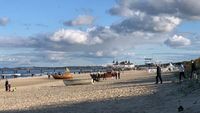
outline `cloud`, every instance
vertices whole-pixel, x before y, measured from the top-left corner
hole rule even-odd
[[[123,50],[124,49],[118,50],[120,49],[107,50],[103,49],[105,50],[99,50],[94,52],[90,52],[87,54],[86,52],[84,56],[86,57],[97,58],[114,58],[118,57],[118,58],[126,56],[126,57],[131,56],[135,56],[135,53],[133,51]]]
[[[49,62],[57,62],[65,60],[66,55],[67,53],[66,52],[54,51],[43,51],[45,52],[41,55]]]
[[[0,37],[0,47],[3,47],[8,48],[6,47],[11,48],[17,48],[20,47],[18,48],[30,47],[30,46],[35,44],[39,42],[39,40],[36,40],[30,37]]]
[[[100,57],[103,56],[103,51],[97,51],[96,54],[96,56]]]
[[[62,41],[72,44],[83,44],[85,45],[98,44],[103,42],[100,38],[96,36],[97,37],[90,37],[88,33],[86,32],[85,32],[78,30],[66,30],[62,29],[58,31],[53,34],[54,35],[50,37],[51,40],[57,42],[62,42]]]
[[[169,32],[173,30],[175,27],[181,23],[181,20],[178,18],[171,16],[157,16],[143,15],[141,16],[135,16],[126,18],[126,19],[119,23],[111,26],[111,28],[117,31],[118,32],[132,32],[136,31],[151,32],[156,32],[160,33],[165,32]]]
[[[39,51],[30,51],[30,49],[21,49],[18,48],[14,49],[20,51],[21,52],[9,53],[9,52],[5,54],[1,54],[0,56],[0,60],[1,66],[5,66],[9,65],[9,67],[26,66],[52,66],[52,64],[58,64],[58,66],[65,65],[69,62],[70,62],[69,59],[70,53],[66,52],[56,51],[50,51],[46,50],[41,52]]]
[[[162,41],[159,35],[154,33],[147,33],[138,31],[136,32],[129,33],[123,34],[124,33],[115,32],[114,30],[107,26],[107,27],[96,26],[85,31],[68,29],[61,29],[53,33],[43,34],[39,34],[34,36],[28,37],[0,37],[0,47],[5,48],[23,48],[32,49],[32,51],[53,51],[58,52],[56,51],[72,53],[71,55],[75,57],[81,55],[90,58],[97,58],[95,57],[108,58],[121,57],[129,55],[134,52],[130,52],[129,49],[133,50],[137,45],[146,44],[152,44],[161,43]],[[54,57],[46,57],[46,59],[54,59]],[[50,54],[47,52],[45,52],[45,54]]]
[[[127,1],[123,0],[125,1],[121,0],[118,0],[116,5],[113,6],[108,12],[112,15],[127,16],[125,17],[132,16],[136,13],[130,9],[129,6],[131,2],[131,0],[125,0]]]
[[[87,56],[85,57],[99,58],[112,58],[116,56],[113,54],[113,51],[103,50],[97,50],[99,51],[90,52],[87,54],[88,53],[84,54]]]
[[[18,51],[17,49],[24,48],[30,53],[22,54],[20,50],[18,55],[15,54],[10,56],[15,56],[17,59],[15,65],[24,65],[27,63],[31,65],[46,65],[53,64],[62,65],[73,64],[77,65],[77,62],[82,58],[81,62],[88,63],[94,63],[96,62],[101,63],[105,60],[106,62],[115,59],[115,58],[120,59],[129,58],[134,59],[132,58],[137,58],[138,54],[134,52],[138,45],[142,46],[143,45],[157,45],[162,44],[165,39],[169,36],[157,33],[150,33],[138,31],[130,33],[121,33],[113,31],[110,27],[105,27],[97,26],[84,31],[76,30],[62,29],[50,34],[39,34],[34,36],[28,37],[0,37],[0,47],[5,48],[10,47],[14,48],[12,50]],[[103,42],[95,41],[94,37],[99,37],[97,38]],[[79,35],[83,35],[84,39],[79,39]],[[96,59],[98,58],[102,58],[98,61]],[[26,59],[26,61],[22,62],[23,59]],[[71,61],[74,59],[78,59],[75,61]],[[8,64],[3,63],[6,65]],[[9,57],[12,58],[14,57]],[[10,62],[12,61],[7,61]]]
[[[75,26],[88,25],[92,25],[94,22],[95,18],[93,16],[87,15],[81,15],[79,16],[73,20],[65,21],[63,24],[63,25],[68,26]]]
[[[9,22],[9,18],[5,17],[1,17],[0,20],[0,26],[6,26]]]
[[[191,45],[191,40],[186,38],[182,36],[175,35],[172,37],[167,39],[164,43],[169,46],[175,48],[183,47]]]
[[[200,15],[196,14],[196,15],[190,11],[191,13],[189,16],[189,11],[184,11],[187,10],[191,10],[192,8],[187,8],[188,5],[188,7],[192,4],[193,4],[197,3],[195,2],[190,3],[184,0],[161,0],[163,1],[157,0],[144,0],[146,1],[140,0],[119,0],[116,5],[113,6],[108,12],[112,15],[120,16],[124,17],[121,22],[113,24],[111,27],[118,32],[132,32],[136,31],[151,32],[165,33],[173,31],[180,23],[181,25],[181,21],[185,19],[193,19],[193,17],[200,17]],[[180,4],[183,5],[184,3],[184,6],[179,6]],[[194,9],[198,11],[198,8]]]
[[[162,15],[169,15],[178,17],[184,19],[200,19],[200,3],[199,3],[195,0],[189,0],[191,1],[185,0],[119,0],[116,5],[113,6],[109,11],[109,12],[111,15],[128,16],[133,16],[135,12],[137,12],[139,11],[149,15],[157,15],[155,16]]]

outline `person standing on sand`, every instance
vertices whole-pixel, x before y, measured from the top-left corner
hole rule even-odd
[[[12,84],[8,83],[8,90],[10,93],[11,89],[11,85]]]
[[[160,83],[162,84],[161,69],[161,68],[158,64],[157,66],[157,73],[156,80],[156,84],[158,84],[158,79],[160,79]]]
[[[191,72],[190,79],[192,79],[194,74],[195,72],[196,74],[196,64],[192,59],[191,62]]]
[[[186,78],[184,73],[185,69],[183,64],[181,64],[179,68],[179,82],[181,82],[181,77],[184,76],[182,77]]]
[[[120,79],[120,70],[118,70],[117,77],[118,75],[118,79]]]
[[[48,79],[50,79],[50,74],[48,72],[47,76],[48,74]]]
[[[6,78],[5,85],[5,91],[8,91],[8,85],[9,83],[7,79]]]

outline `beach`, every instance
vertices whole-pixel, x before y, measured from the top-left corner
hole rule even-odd
[[[9,113],[18,112],[28,112],[33,113],[37,112],[44,113],[46,112],[51,113],[59,112],[60,113],[81,113],[79,112],[88,113],[174,113],[178,112],[177,109],[180,103],[184,108],[184,113],[200,113],[200,109],[197,108],[200,104],[200,97],[196,95],[198,95],[200,91],[198,89],[190,92],[186,96],[177,90],[185,86],[180,84],[176,83],[176,78],[173,73],[167,73],[163,74],[163,84],[155,84],[155,74],[153,73],[150,74],[145,71],[138,71],[134,70],[132,71],[126,71],[121,73],[121,79],[109,78],[106,80],[102,80],[93,84],[83,85],[79,85],[65,86],[62,80],[56,80],[51,77],[49,80],[47,76],[35,77],[23,78],[9,79],[10,84],[11,82],[12,88],[16,86],[16,91],[12,92],[5,92],[4,86],[5,80],[0,80],[0,112],[5,112]],[[91,79],[89,74],[76,74],[73,78],[80,79]]]

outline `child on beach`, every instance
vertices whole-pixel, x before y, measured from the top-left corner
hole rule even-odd
[[[8,90],[10,93],[11,89],[11,84],[9,82],[8,86]]]

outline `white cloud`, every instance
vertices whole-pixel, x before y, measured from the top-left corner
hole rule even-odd
[[[176,48],[179,47],[183,47],[191,45],[191,40],[188,39],[182,36],[174,35],[174,36],[167,39],[164,43],[169,46],[172,47]]]
[[[118,0],[116,4],[108,11],[112,15],[120,16],[124,16],[123,20],[121,22],[113,24],[112,28],[118,32],[124,32],[124,33],[137,31],[150,32],[156,32],[161,33],[166,32],[170,32],[176,28],[181,22],[183,20],[187,20],[200,19],[200,3],[199,3],[194,0],[189,1],[187,0],[136,0]]]
[[[6,26],[9,22],[9,18],[5,17],[1,17],[3,18],[0,18],[0,26]]]
[[[62,29],[54,33],[52,37],[51,36],[51,40],[57,42],[64,41],[68,42],[72,44],[76,43],[79,44],[86,44],[87,38],[87,33],[83,32],[79,30],[68,30]]]
[[[181,19],[171,16],[160,16],[142,15],[143,16],[139,15],[140,16],[135,16],[127,18],[121,22],[111,26],[111,28],[117,31],[117,32],[121,32],[128,33],[137,31],[148,32],[159,32],[157,33],[169,32],[173,30],[178,25],[181,23]]]
[[[163,16],[165,17],[159,16],[155,16],[151,18],[153,18],[153,23],[154,23],[153,27],[154,31],[167,32],[168,32],[172,31],[175,27],[181,23],[181,19],[177,18],[172,16],[173,17]]]
[[[14,57],[8,57],[4,55],[1,55],[0,58],[0,62],[14,62],[18,60]]]
[[[96,54],[97,57],[102,57],[104,53],[102,52],[104,51],[97,51]]]
[[[87,25],[92,25],[94,22],[95,18],[93,16],[87,15],[81,15],[79,16],[73,20],[70,20],[63,23],[65,26],[74,26]]]
[[[57,42],[62,42],[62,41],[72,44],[80,44],[89,45],[98,44],[103,42],[103,40],[102,40],[98,37],[97,36],[93,37],[90,37],[88,33],[86,32],[85,32],[78,30],[68,30],[62,29],[58,31],[53,34],[54,35],[50,37],[51,40]]]
[[[102,50],[98,50],[94,52],[90,52],[87,54],[86,52],[86,56],[88,57],[97,58],[101,57],[102,58],[118,58],[123,57],[124,59],[124,56],[129,57],[131,57],[135,55],[136,54],[132,51],[121,49],[104,49]]]
[[[113,15],[118,15],[127,17],[132,16],[135,14],[132,10],[126,7],[120,7],[117,5],[115,6],[111,9],[108,11]]]
[[[97,26],[84,31],[78,30],[62,29],[57,31],[52,34],[40,34],[35,36],[23,38],[22,37],[18,38],[19,37],[6,37],[8,38],[2,37],[0,39],[0,47],[4,47],[23,48],[31,49],[33,51],[41,51],[45,54],[39,54],[38,52],[38,56],[42,56],[40,57],[34,58],[36,57],[30,57],[30,59],[34,59],[29,61],[32,62],[40,62],[42,59],[44,63],[46,59],[49,62],[58,62],[63,60],[67,58],[69,56],[64,55],[61,53],[43,52],[46,51],[52,51],[56,52],[58,51],[67,53],[71,52],[71,57],[79,59],[80,57],[84,57],[84,59],[90,58],[91,59],[100,58],[104,58],[109,59],[121,57],[121,58],[125,58],[134,56],[134,54],[133,50],[135,46],[143,44],[150,44],[161,43],[163,42],[160,37],[162,36],[163,38],[163,35],[160,36],[160,34],[144,32],[138,31],[130,33],[125,33],[115,32],[112,28],[108,27],[105,27]],[[38,58],[40,60],[34,60]]]
[[[133,11],[130,7],[133,1],[134,0],[119,0],[116,2],[118,3],[114,5],[109,11],[110,14],[113,15],[125,16],[126,17],[135,15],[135,11]]]
[[[134,13],[138,11],[143,12],[149,15],[157,15],[155,16],[162,15],[169,15],[178,17],[182,19],[200,19],[200,3],[195,0],[119,0],[116,5],[113,6],[109,11],[111,15],[128,16],[133,16]]]
[[[48,59],[46,60],[53,61],[61,61],[65,59],[65,55],[66,53],[65,52],[53,51],[46,51],[44,54],[44,56]]]

